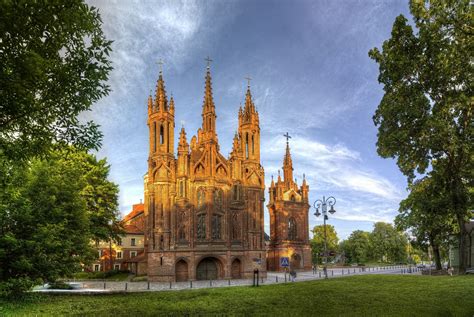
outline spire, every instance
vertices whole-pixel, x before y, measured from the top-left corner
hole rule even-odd
[[[274,187],[275,186],[274,181],[273,175],[271,175],[271,187]]]
[[[233,153],[237,153],[239,150],[240,146],[239,141],[239,137],[237,132],[236,132],[233,139],[233,147],[232,151]]]
[[[160,69],[159,77],[157,82],[155,99],[157,104],[157,110],[161,111],[165,111],[168,110],[168,102],[167,100],[165,86],[163,78],[162,72]]]
[[[173,95],[171,93],[171,96],[169,104],[169,109],[171,113],[174,113],[175,108]]]
[[[215,107],[213,100],[212,91],[212,86],[210,70],[210,62],[212,61],[208,56],[206,60],[208,62],[205,80],[205,92],[203,108],[203,114],[209,111],[213,111]]]
[[[305,174],[303,174],[303,179],[302,186],[306,186],[306,183]]]
[[[151,94],[151,90],[148,98],[148,111],[152,111],[151,110],[153,106],[153,102]]]
[[[278,170],[278,176],[277,183],[280,183],[281,181],[280,170]]]
[[[286,137],[286,151],[283,163],[284,179],[287,189],[291,188],[293,181],[293,169],[291,155],[290,153],[289,140],[292,137],[287,133],[283,135]]]
[[[178,152],[184,151],[188,152],[189,148],[189,146],[186,139],[186,134],[184,126],[181,129],[180,134],[178,148]]]

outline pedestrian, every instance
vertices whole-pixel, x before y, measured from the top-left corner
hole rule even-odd
[[[447,271],[448,273],[448,275],[452,276],[453,274],[453,268],[451,267],[449,267]]]
[[[296,271],[293,269],[291,269],[290,272],[290,280],[293,282],[295,282],[296,275]]]

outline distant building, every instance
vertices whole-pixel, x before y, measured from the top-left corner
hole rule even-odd
[[[464,250],[467,261],[466,264],[466,268],[474,268],[474,219],[464,225],[467,233],[465,249]],[[449,257],[451,266],[456,269],[459,267],[459,263],[460,253],[458,242],[458,236],[451,236],[450,242],[449,253]]]
[[[125,233],[118,242],[110,242],[102,241],[96,244],[98,255],[98,260],[91,265],[90,270],[98,272],[101,271],[105,272],[113,269],[118,270],[128,270],[135,274],[141,275],[146,273],[146,262],[144,250],[144,205],[142,203],[133,205],[132,211],[123,218],[122,223],[124,227]]]

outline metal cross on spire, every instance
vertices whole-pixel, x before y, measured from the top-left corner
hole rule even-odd
[[[282,135],[287,138],[286,139],[287,145],[289,142],[289,140],[291,137],[287,131],[286,134]]]
[[[155,63],[159,65],[160,71],[160,75],[163,71],[163,65],[164,63],[162,59],[161,58]]]
[[[210,68],[210,64],[213,60],[209,58],[211,57],[207,56],[208,57],[204,60],[207,61],[207,68],[209,69]]]
[[[248,76],[244,78],[246,79],[248,83],[248,87],[250,87],[250,81],[253,79]]]

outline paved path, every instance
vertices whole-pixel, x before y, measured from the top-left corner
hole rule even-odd
[[[133,282],[123,281],[119,282],[107,281],[74,281],[82,287],[80,289],[69,291],[54,290],[54,292],[69,293],[86,293],[107,292],[131,292],[156,291],[194,289],[226,287],[252,285],[254,280],[242,279],[235,279],[231,280],[201,281],[165,283],[167,282]],[[413,268],[411,273],[409,273],[407,266],[392,266],[390,267],[381,267],[359,268],[351,267],[328,269],[328,278],[339,278],[356,275],[378,274],[421,274],[421,271]],[[285,273],[277,272],[268,272],[267,277],[259,281],[259,285],[290,283],[288,273],[285,281]],[[313,274],[313,271],[298,272],[297,277],[295,282],[324,279],[324,275],[321,269]],[[35,291],[45,292],[50,291],[38,288]]]

